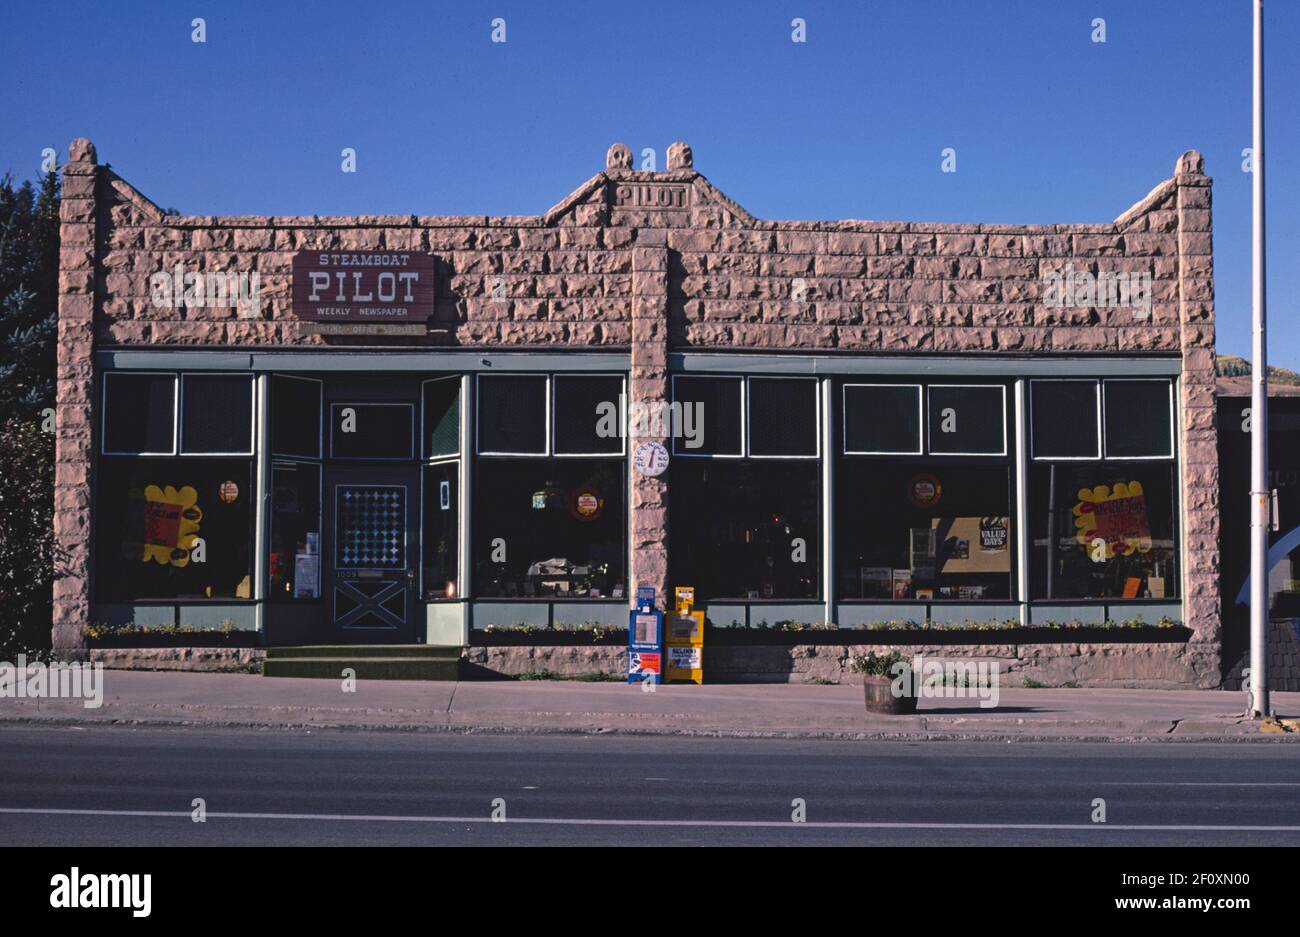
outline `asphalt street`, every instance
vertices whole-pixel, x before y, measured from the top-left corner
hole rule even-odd
[[[7,845],[557,845],[561,844],[964,845],[1300,845],[1300,750],[1293,746],[1262,743],[1125,743],[859,742],[624,736],[486,735],[308,730],[7,726],[0,728],[0,841]],[[1105,800],[1106,823],[1092,822],[1097,798]],[[193,822],[196,797],[203,799],[207,822]],[[799,800],[806,821],[793,821]]]

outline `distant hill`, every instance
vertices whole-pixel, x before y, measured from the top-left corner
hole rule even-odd
[[[1251,363],[1236,355],[1221,355],[1216,358],[1216,367],[1218,378],[1218,396],[1239,397],[1249,397],[1251,392]],[[1270,365],[1268,369],[1269,392],[1270,396],[1293,396],[1300,395],[1300,374],[1290,369]]]
[[[1241,376],[1250,377],[1252,369],[1250,362],[1238,356],[1232,355],[1219,355],[1216,360],[1216,369],[1219,377],[1237,377]],[[1300,374],[1289,369],[1276,366],[1268,366],[1268,378],[1269,382],[1292,385],[1300,385]]]

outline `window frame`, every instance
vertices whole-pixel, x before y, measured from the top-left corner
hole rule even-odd
[[[627,375],[619,372],[553,372],[547,374],[548,400],[548,432],[549,456],[558,459],[578,458],[627,458]],[[620,445],[618,450],[604,453],[580,453],[560,452],[557,447],[556,433],[558,426],[558,416],[556,412],[556,395],[553,382],[568,378],[617,378],[620,382],[620,410],[619,415]]]
[[[1109,378],[1101,380],[1102,388],[1101,417],[1103,461],[1164,461],[1173,460],[1177,455],[1174,398],[1174,381],[1166,378]],[[1113,456],[1109,453],[1105,438],[1106,422],[1106,385],[1112,383],[1162,383],[1167,385],[1168,397],[1169,445],[1167,454],[1140,456],[1131,456],[1127,455]]]
[[[1047,378],[1047,379],[1029,379],[1029,397],[1027,431],[1030,462],[1084,462],[1103,461],[1105,457],[1105,448],[1102,393],[1102,380],[1098,378]],[[1034,437],[1035,407],[1035,386],[1041,383],[1092,383],[1094,386],[1096,409],[1097,451],[1095,455],[1074,456],[1039,456],[1036,451],[1036,441]]]
[[[416,404],[406,401],[353,401],[330,401],[331,427],[329,453],[328,460],[348,462],[415,462],[422,461],[417,456],[413,438],[416,421],[414,412],[411,413],[410,430],[408,437],[408,455],[395,457],[391,456],[340,456],[335,454],[335,427],[333,417],[334,407],[358,407],[362,406],[381,407],[404,407],[413,412]]]
[[[270,425],[268,435],[268,453],[273,458],[278,457],[286,459],[321,462],[325,459],[324,420],[325,403],[324,388],[324,379],[272,372],[270,376],[269,386],[271,399],[269,409]],[[274,384],[275,380],[292,380],[316,383],[318,398],[317,413],[317,447],[315,456],[277,452],[274,445],[275,413],[275,399]]]
[[[461,391],[461,374],[453,374],[420,381],[419,453],[418,457],[421,464],[432,464],[441,460],[459,459],[462,453],[461,439],[465,416],[465,406],[464,395]],[[439,382],[455,382],[457,394],[457,405],[458,427],[455,451],[450,453],[429,454],[427,450],[428,442],[426,431],[426,385]]]
[[[180,402],[179,373],[172,371],[151,371],[113,370],[104,372],[101,385],[100,444],[100,454],[104,456],[165,457],[175,457],[180,454],[178,441],[180,417]],[[171,447],[170,451],[162,452],[135,451],[126,450],[122,451],[107,449],[109,409],[107,400],[109,379],[117,376],[140,376],[169,377],[172,382],[172,416]]]
[[[317,477],[317,497],[316,530],[320,536],[318,540],[323,540],[325,469],[322,460],[300,457],[270,456],[268,464],[268,476],[270,483],[269,507],[265,539],[266,560],[263,587],[264,601],[277,605],[301,605],[324,602],[323,573],[325,544],[318,541],[321,569],[318,573],[318,586],[321,594],[313,598],[302,598],[292,595],[288,599],[272,598],[271,588],[270,553],[272,530],[274,523],[275,488],[274,481],[276,468],[304,466],[315,468]]]
[[[924,457],[926,444],[925,411],[926,395],[923,391],[925,385],[921,383],[902,382],[896,383],[870,382],[846,382],[841,384],[841,455],[852,456],[899,457]],[[864,451],[848,449],[847,433],[848,425],[847,390],[851,387],[864,387],[915,388],[917,393],[918,429],[916,443],[918,447],[915,451]]]
[[[258,434],[257,417],[257,398],[256,375],[249,372],[192,371],[178,373],[175,409],[175,447],[177,456],[185,458],[220,457],[253,457],[256,453],[256,439]],[[237,377],[246,379],[249,386],[250,416],[248,451],[214,452],[186,452],[184,442],[184,406],[185,386],[188,379],[197,377]]]
[[[464,583],[460,549],[465,533],[465,519],[462,515],[460,499],[463,471],[461,458],[459,454],[453,456],[442,456],[431,459],[423,459],[418,467],[419,477],[419,521],[418,552],[419,566],[416,579],[417,602],[428,604],[470,601],[464,594]],[[425,480],[428,469],[441,466],[454,466],[456,474],[457,496],[451,500],[457,514],[457,566],[455,583],[456,595],[427,598],[425,587],[425,531],[426,489]]]
[[[759,375],[744,376],[742,392],[743,425],[742,430],[742,458],[761,460],[771,460],[814,461],[822,458],[822,411],[820,387],[821,382],[816,376],[808,377],[785,375]],[[812,387],[814,404],[814,450],[813,454],[788,455],[754,455],[751,450],[752,433],[750,431],[751,415],[749,382],[756,380],[781,380],[802,382]]]
[[[677,434],[670,434],[671,445],[670,452],[672,457],[700,459],[746,459],[748,450],[748,384],[747,375],[677,372],[671,375],[670,394],[670,405],[678,402],[676,387],[678,378],[727,380],[737,382],[740,389],[738,404],[738,423],[740,431],[739,451],[735,453],[692,453],[688,451],[679,451]]]
[[[932,416],[933,410],[929,393],[933,388],[958,389],[962,388],[973,389],[996,389],[1000,392],[1001,402],[1000,410],[1001,418],[1002,448],[1000,452],[936,452],[933,447],[933,442],[929,420],[925,420],[925,455],[943,458],[955,457],[960,458],[1007,458],[1009,454],[1009,442],[1007,411],[1007,386],[1002,383],[975,383],[954,384],[926,383],[925,388],[925,416]]]
[[[544,372],[504,372],[489,374],[475,374],[474,411],[475,455],[479,457],[508,458],[547,458],[552,456],[551,379],[551,374]],[[501,377],[520,377],[541,378],[544,389],[544,411],[546,423],[542,452],[510,452],[486,451],[482,448],[481,431],[481,385],[484,378],[499,378]]]

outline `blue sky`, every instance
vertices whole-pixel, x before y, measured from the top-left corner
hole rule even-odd
[[[1250,176],[1241,171],[1241,149],[1250,145],[1250,0],[911,0],[695,2],[321,2],[135,2],[8,5],[0,38],[0,168],[24,179],[38,174],[42,150],[88,135],[105,161],[160,205],[199,214],[529,214],[544,211],[599,169],[611,142],[655,148],[662,169],[668,143],[681,138],[692,144],[697,169],[758,217],[1009,222],[1099,222],[1111,220],[1169,176],[1181,151],[1199,148],[1215,181],[1215,247],[1219,351],[1246,355],[1250,341]],[[1300,369],[1300,331],[1296,327],[1300,242],[1300,2],[1273,0],[1268,6],[1269,282],[1272,361]],[[342,148],[357,150],[357,173],[340,172]],[[957,173],[939,172],[944,147],[957,150]],[[206,19],[207,43],[191,42],[192,18]],[[806,20],[807,43],[790,42],[793,18]],[[494,17],[506,20],[506,43],[490,42]],[[1106,43],[1091,41],[1096,17],[1106,19]]]

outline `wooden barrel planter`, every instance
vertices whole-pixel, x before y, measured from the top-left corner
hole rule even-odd
[[[906,715],[915,714],[917,707],[917,698],[914,694],[895,695],[893,691],[894,677],[888,676],[863,675],[865,707],[869,713],[892,715]],[[906,685],[911,688],[911,675],[910,670],[907,675]]]

